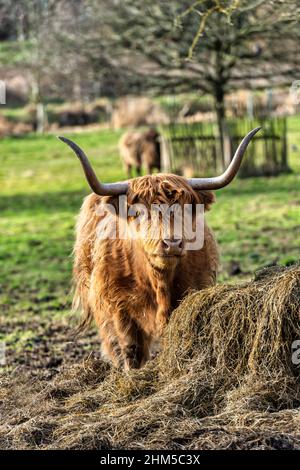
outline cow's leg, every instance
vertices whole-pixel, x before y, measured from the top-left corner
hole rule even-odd
[[[152,173],[151,169],[151,165],[150,167],[149,163],[145,162],[145,167],[146,173],[147,175]]]
[[[131,178],[132,170],[132,166],[130,164],[126,164],[125,167],[126,173],[129,180]]]
[[[130,367],[139,367],[142,363],[141,345],[143,344],[140,339],[141,337],[140,331],[135,323],[126,315],[122,313],[124,311],[120,308],[115,308],[107,302],[103,301],[101,293],[99,290],[99,278],[96,269],[91,276],[90,295],[89,301],[92,308],[95,321],[99,329],[99,334],[101,341],[101,351],[103,358],[109,361],[117,368],[129,368],[128,363]]]
[[[158,306],[156,317],[156,333],[157,337],[161,337],[168,322],[170,314],[170,295],[163,282],[158,281],[158,285],[156,294],[156,298]]]
[[[120,348],[125,370],[140,368],[145,363],[149,356],[149,352],[145,340],[143,333],[133,319],[128,316],[126,312],[120,311],[114,316],[114,324],[117,334]]]
[[[119,343],[117,334],[114,327],[113,322],[110,320],[104,319],[99,325],[99,334],[101,341],[101,352],[103,359],[107,360],[107,361],[112,363],[115,367],[120,368],[118,367],[123,367],[124,363],[121,350]]]
[[[138,165],[136,167],[136,173],[138,177],[141,176],[141,167],[142,166]]]

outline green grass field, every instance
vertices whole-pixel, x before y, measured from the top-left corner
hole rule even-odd
[[[78,161],[70,149],[51,135],[40,136],[30,135],[22,138],[5,138],[0,141],[0,268],[0,339],[6,340],[8,346],[16,351],[32,347],[37,331],[41,332],[41,326],[58,321],[68,323],[70,319],[72,249],[75,219],[83,199],[89,192]],[[299,259],[300,234],[300,117],[289,118],[289,144],[290,164],[294,173],[277,177],[236,180],[227,188],[217,193],[217,203],[207,216],[220,244],[222,267],[219,278],[220,282],[237,282],[251,277],[253,271],[264,265],[276,262],[288,264]],[[107,182],[120,179],[124,177],[118,154],[117,143],[121,133],[108,130],[98,132],[69,135],[82,146],[90,157],[100,178]],[[234,262],[241,267],[241,273],[235,276],[231,275],[230,265]]]

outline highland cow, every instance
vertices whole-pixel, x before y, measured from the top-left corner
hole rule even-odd
[[[161,170],[160,140],[160,134],[154,129],[148,129],[147,131],[143,132],[134,131],[136,132],[129,131],[122,136],[119,143],[119,150],[128,178],[132,177],[132,170],[134,169],[139,176],[143,167],[148,175],[155,169]]]
[[[102,184],[97,178],[84,152],[73,142],[68,139],[61,137],[75,152],[81,161],[88,182],[94,193],[86,198],[82,207],[77,224],[77,236],[75,246],[74,276],[75,286],[74,307],[81,307],[83,312],[81,328],[88,326],[94,319],[99,329],[102,355],[116,366],[126,369],[139,368],[150,358],[159,342],[173,309],[178,305],[189,289],[203,289],[215,284],[218,265],[218,247],[213,234],[205,222],[203,228],[204,236],[203,245],[195,250],[188,250],[188,240],[184,232],[178,236],[172,223],[168,238],[165,237],[163,217],[156,225],[158,237],[142,237],[136,219],[143,216],[149,229],[154,228],[149,215],[153,205],[164,205],[168,208],[175,206],[181,208],[188,204],[192,209],[192,221],[195,222],[195,210],[200,203],[207,211],[214,201],[214,195],[211,190],[221,188],[230,183],[238,171],[245,150],[252,137],[260,128],[250,132],[243,140],[225,173],[218,177],[186,179],[182,177],[169,174],[160,174],[135,178],[129,181],[109,184]],[[128,229],[127,238],[114,237],[103,238],[98,236],[98,227],[111,227],[115,221],[118,230],[124,226]],[[127,208],[131,209],[138,204],[146,209],[146,216],[133,211],[129,217],[120,214],[121,195],[126,195]],[[174,221],[174,216],[168,220]]]

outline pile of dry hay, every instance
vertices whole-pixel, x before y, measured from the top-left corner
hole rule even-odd
[[[238,286],[220,285],[204,291],[191,293],[173,314],[165,338],[164,349],[158,358],[139,371],[127,373],[110,369],[105,363],[87,362],[60,372],[50,384],[35,382],[29,385],[25,378],[17,377],[3,379],[0,394],[2,407],[0,429],[0,448],[65,448],[78,449],[105,448],[184,449],[244,448],[300,448],[300,397],[299,366],[293,365],[291,348],[294,341],[300,338],[300,265],[287,268],[272,268],[259,272],[254,281]]]

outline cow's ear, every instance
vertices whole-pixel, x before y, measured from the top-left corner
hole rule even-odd
[[[204,204],[204,207],[205,211],[211,210],[210,209],[211,206],[216,200],[215,194],[211,191],[207,190],[198,190],[197,193],[199,197],[200,201],[200,203]]]

